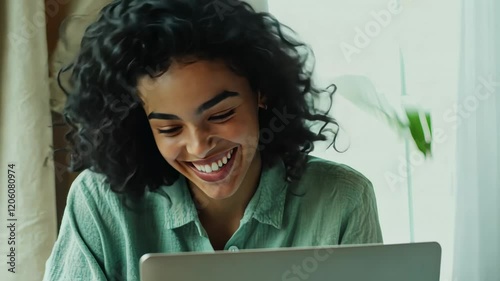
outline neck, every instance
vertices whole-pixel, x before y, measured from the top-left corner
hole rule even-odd
[[[199,211],[200,219],[210,221],[215,220],[219,221],[229,219],[241,219],[248,204],[255,192],[259,182],[261,170],[261,162],[260,153],[257,152],[240,186],[232,196],[224,199],[214,199],[209,197],[199,189],[191,187],[191,190],[194,200],[199,203]]]

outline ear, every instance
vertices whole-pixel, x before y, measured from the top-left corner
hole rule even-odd
[[[267,109],[267,99],[266,97],[262,95],[260,91],[258,91],[258,106],[261,108]]]

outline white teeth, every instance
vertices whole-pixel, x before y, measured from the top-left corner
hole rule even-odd
[[[205,170],[203,165],[198,165],[193,163],[193,164],[197,170],[202,171],[204,171]]]
[[[226,156],[225,155],[222,159],[212,163],[209,165],[198,165],[193,163],[194,167],[199,171],[207,173],[211,173],[211,172],[220,170],[223,165],[227,164],[233,153],[234,149],[230,151],[229,151]]]
[[[211,167],[208,165],[203,166],[205,167],[205,172],[207,173],[211,173],[212,171]]]
[[[219,170],[219,166],[215,163],[212,163],[211,166],[212,171],[218,171]]]

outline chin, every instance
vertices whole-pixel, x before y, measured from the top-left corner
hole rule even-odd
[[[196,185],[201,192],[202,192],[208,197],[215,200],[223,200],[231,197],[237,192],[240,187],[243,180],[242,179],[243,175],[239,174],[233,173],[229,174],[225,181],[217,182],[207,182],[203,181],[196,177],[190,181]]]

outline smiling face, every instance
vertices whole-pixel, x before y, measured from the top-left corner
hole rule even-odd
[[[260,155],[257,151],[259,133],[258,116],[259,98],[251,89],[246,78],[237,75],[226,67],[222,61],[201,60],[190,64],[173,63],[163,75],[154,79],[147,76],[139,79],[138,86],[156,143],[161,154],[169,164],[188,179],[190,186],[195,194],[200,192],[212,199],[227,199],[239,191],[255,188],[259,176],[261,163]]]

